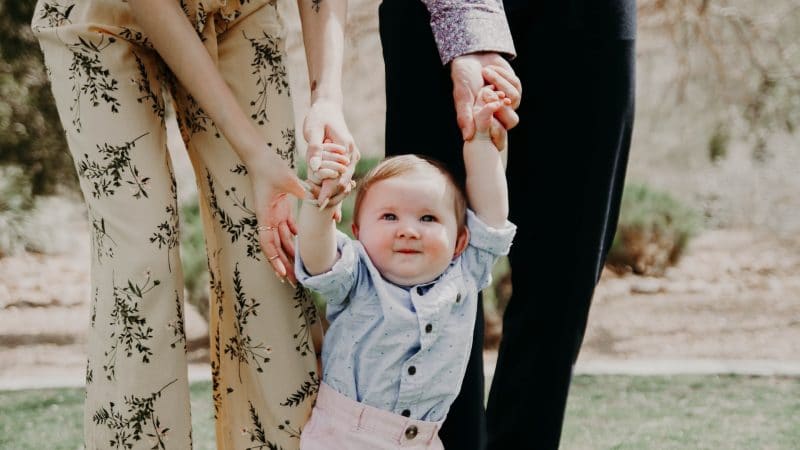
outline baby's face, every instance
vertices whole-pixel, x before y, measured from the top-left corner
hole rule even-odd
[[[354,233],[377,268],[386,279],[398,285],[409,286],[425,283],[434,279],[444,272],[455,255],[459,235],[455,213],[453,188],[449,188],[444,176],[434,170],[423,172],[419,171],[379,181],[370,187],[360,205],[359,222],[353,226]]]

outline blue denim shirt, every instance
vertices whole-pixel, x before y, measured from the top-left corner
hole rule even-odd
[[[477,293],[491,283],[491,271],[498,257],[508,253],[516,228],[509,221],[501,229],[494,229],[481,222],[472,211],[468,211],[467,225],[471,233],[468,248],[435,280],[427,284],[410,287],[398,286],[383,278],[370,260],[363,246],[342,233],[338,233],[337,244],[340,256],[330,271],[314,276],[306,272],[299,254],[296,259],[295,270],[298,280],[307,287],[321,294],[327,302],[327,316],[330,326],[325,336],[322,352],[324,382],[343,395],[368,405],[421,420],[432,421],[443,420],[460,389],[471,347],[477,308]]]

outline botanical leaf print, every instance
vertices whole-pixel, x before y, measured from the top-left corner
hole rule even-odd
[[[136,52],[133,52],[138,72],[138,78],[132,80],[137,87],[140,95],[137,99],[137,103],[144,103],[145,101],[151,104],[152,111],[163,123],[165,115],[165,104],[160,89],[160,84],[158,78],[153,83],[150,79],[147,68],[142,60]]]
[[[283,140],[283,144],[275,149],[276,154],[289,163],[290,168],[295,168],[296,141],[294,128],[285,128],[281,133]],[[268,143],[269,148],[273,147],[273,143]]]
[[[179,241],[179,217],[177,209],[177,198],[176,181],[173,175],[171,182],[171,187],[172,201],[165,208],[167,215],[167,219],[156,227],[158,228],[149,239],[151,243],[156,243],[159,249],[166,248],[166,253],[169,271],[171,272],[170,251],[178,245]]]
[[[142,46],[150,49],[154,48],[151,42],[148,37],[144,35],[141,31],[133,30],[129,28],[125,27],[120,27],[123,29],[118,34],[119,36],[128,41]]]
[[[123,183],[127,184],[130,191],[134,198],[149,197],[145,188],[150,181],[150,177],[143,177],[136,166],[132,163],[130,154],[137,141],[150,133],[145,133],[130,141],[116,146],[106,143],[96,146],[102,159],[100,162],[90,160],[88,154],[83,154],[84,158],[78,163],[78,173],[80,177],[84,178],[92,183],[92,197],[111,196],[115,194],[117,188],[121,187]]]
[[[99,294],[99,288],[95,288],[95,291],[94,296],[92,301],[91,312],[91,328],[95,328],[96,313]]]
[[[286,68],[283,61],[283,55],[280,50],[279,40],[263,31],[261,38],[248,38],[243,30],[244,37],[249,41],[254,52],[254,58],[251,64],[253,69],[252,74],[257,76],[256,84],[259,90],[255,100],[250,101],[250,106],[254,108],[250,118],[257,121],[259,125],[263,125],[269,120],[267,116],[268,102],[268,93],[270,88],[275,89],[279,95],[289,88]]]
[[[234,310],[235,319],[234,326],[234,335],[230,337],[224,351],[232,360],[237,361],[239,378],[241,383],[241,366],[252,361],[256,366],[256,372],[263,372],[262,363],[267,363],[271,360],[268,356],[272,351],[271,347],[267,346],[263,343],[256,343],[245,329],[249,316],[257,316],[257,309],[260,304],[256,299],[247,297],[243,287],[237,261],[234,270],[234,291],[235,295]]]
[[[93,371],[90,367],[91,360],[87,359],[86,367],[85,372],[85,378],[86,384],[91,384],[93,381]]]
[[[263,426],[252,402],[248,401],[252,428],[243,428],[242,432],[250,437],[250,441],[256,445],[254,445],[246,448],[246,450],[259,450],[263,449],[274,450],[282,450],[282,448],[266,439],[266,435]]]
[[[295,428],[291,426],[291,421],[285,420],[283,424],[278,425],[278,429],[283,431],[291,437],[299,440],[302,432],[302,428]]]
[[[221,249],[218,249],[207,257],[207,262],[210,281],[210,291],[214,294],[210,297],[217,304],[217,315],[216,326],[213,335],[213,354],[210,364],[212,371],[212,388],[215,413],[215,419],[217,418],[222,404],[221,383],[221,324],[223,321],[223,288],[219,269],[216,265],[212,265],[212,261],[216,261]]]
[[[310,337],[311,335],[311,327],[317,323],[317,313],[316,308],[307,289],[301,286],[297,286],[293,299],[296,302],[294,308],[299,310],[298,317],[301,321],[300,330],[292,336],[298,343],[295,349],[303,356],[310,354],[314,354]]]
[[[46,2],[42,4],[40,18],[46,20],[50,27],[55,27],[70,23],[69,17],[75,5],[74,3],[65,4],[60,6],[59,2]]]
[[[92,230],[91,239],[92,237],[92,245],[98,262],[101,262],[103,257],[113,258],[114,252],[112,245],[116,248],[117,244],[111,236],[107,233],[104,218],[100,217],[99,219],[92,216],[91,218]],[[90,209],[90,216],[91,214],[91,207]]]
[[[255,212],[248,208],[244,197],[240,198],[237,193],[236,187],[232,187],[224,192],[226,196],[233,201],[234,205],[244,213],[244,217],[235,222],[231,216],[224,210],[220,206],[217,197],[212,176],[208,171],[206,177],[209,190],[209,203],[212,214],[212,217],[216,218],[222,229],[228,233],[231,239],[231,243],[235,243],[242,237],[247,243],[247,256],[255,260],[260,261],[260,256],[261,252],[256,229],[257,223]]]
[[[117,409],[114,402],[109,402],[108,407],[102,407],[94,413],[93,420],[95,424],[105,426],[114,433],[114,437],[109,441],[109,447],[117,449],[133,449],[133,444],[147,437],[152,445],[151,449],[166,449],[165,441],[170,429],[163,427],[160,420],[155,411],[155,405],[164,390],[178,380],[174,379],[157,391],[147,396],[140,397],[132,395],[124,397],[124,403],[127,408],[127,415]]]
[[[178,343],[182,342],[184,351],[186,351],[186,338],[184,326],[184,318],[183,303],[181,298],[177,291],[175,291],[176,312],[177,312],[176,318],[168,323],[168,328],[172,330],[174,339],[170,344],[171,348],[175,348]]]
[[[308,399],[318,392],[320,380],[315,371],[308,372],[309,379],[304,381],[299,389],[279,405],[284,406],[295,407],[299,406]]]
[[[109,381],[115,379],[116,361],[119,350],[124,351],[126,357],[130,358],[136,351],[142,359],[142,363],[149,363],[153,353],[148,343],[153,336],[153,328],[149,326],[140,308],[144,299],[144,296],[160,284],[159,280],[151,280],[151,274],[149,270],[144,274],[144,281],[139,285],[128,279],[126,286],[118,286],[113,279],[113,307],[109,324],[112,330],[109,339],[112,347],[103,354],[107,359],[103,368]]]
[[[189,135],[183,137],[185,139],[197,133],[206,131],[213,126],[214,130],[214,135],[218,138],[222,136],[211,119],[199,105],[192,95],[182,91],[181,105],[182,103],[181,113],[177,115],[177,121],[181,130]]]
[[[232,170],[231,168],[231,172],[240,175],[246,176],[248,173],[246,166],[244,164],[238,163]]]
[[[111,77],[110,71],[102,66],[101,52],[117,41],[116,39],[99,33],[97,42],[78,36],[79,43],[66,45],[72,54],[72,60],[68,70],[70,74],[68,78],[73,82],[73,104],[69,109],[74,113],[72,122],[79,133],[82,127],[80,116],[80,106],[82,97],[87,94],[91,106],[98,107],[101,100],[109,105],[111,112],[115,113],[119,112],[120,102],[115,96],[119,86],[118,81]]]

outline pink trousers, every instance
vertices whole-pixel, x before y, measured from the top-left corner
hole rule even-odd
[[[393,450],[397,449],[412,450],[443,450],[443,445],[437,433],[444,421],[434,422],[415,420],[357,402],[339,393],[322,382],[311,417],[302,431],[300,446],[300,450]]]

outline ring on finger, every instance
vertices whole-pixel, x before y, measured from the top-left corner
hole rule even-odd
[[[260,225],[256,227],[257,232],[258,231],[271,231],[276,229],[275,227],[271,226]]]
[[[276,255],[268,257],[268,260],[271,261],[275,260],[275,259],[279,258],[279,256],[277,253]]]

